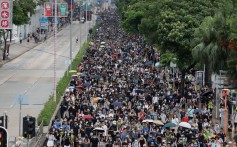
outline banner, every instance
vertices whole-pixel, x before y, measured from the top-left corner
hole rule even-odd
[[[57,3],[57,17],[67,17],[68,15],[68,4],[66,3]],[[44,4],[44,16],[47,17],[54,17],[55,13],[54,15],[55,5],[54,3],[47,2],[45,3]]]
[[[12,19],[13,1],[11,0],[0,0],[0,10],[1,16],[0,21],[1,19],[0,23],[1,25],[0,24],[0,29],[11,29],[13,28]]]

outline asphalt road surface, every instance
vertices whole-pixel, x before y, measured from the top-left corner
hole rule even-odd
[[[32,116],[37,117],[43,107],[44,103],[48,100],[49,96],[53,93],[53,84],[54,82],[53,73],[54,57],[53,59],[54,43],[54,39],[55,38],[51,37],[44,43],[39,44],[39,45],[15,59],[8,63],[4,65],[0,68],[0,117],[5,111],[9,118],[8,124],[8,128],[9,136],[12,138],[19,136],[19,119],[20,107],[15,98],[20,95],[25,95],[25,101],[24,103],[28,105],[22,105],[22,117],[28,115]],[[65,62],[69,62],[70,52],[70,26],[68,26],[58,33],[57,40],[57,48],[56,77],[57,81],[62,77],[67,68]],[[79,50],[80,43],[78,42],[76,45],[76,36],[80,37],[79,21],[72,23],[72,41],[73,59]],[[82,44],[86,40],[88,32],[85,28],[89,29],[89,25],[90,27],[94,21],[82,24],[81,28],[82,38]],[[22,127],[21,129],[21,136],[22,134]]]

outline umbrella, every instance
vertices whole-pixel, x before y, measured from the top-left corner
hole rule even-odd
[[[160,62],[158,62],[156,63],[155,64],[156,67],[160,67]]]
[[[138,94],[139,93],[143,93],[145,91],[141,89],[137,89],[134,91]]]
[[[163,126],[168,128],[172,127],[176,127],[176,124],[172,123],[167,123]]]
[[[207,95],[214,93],[212,91],[208,91],[204,93],[203,92],[202,96],[209,96]]]
[[[145,63],[145,66],[148,66],[153,64],[153,62],[151,61],[149,61]]]
[[[101,78],[100,77],[99,75],[93,75],[92,78],[97,79]]]
[[[173,99],[173,95],[168,95],[167,98],[169,99]]]
[[[75,70],[69,70],[69,73],[77,73],[77,71]]]
[[[129,55],[129,53],[127,52],[122,52],[122,54],[126,54]]]
[[[198,108],[194,110],[194,114],[195,114],[200,112],[204,109]]]
[[[89,115],[85,115],[81,118],[84,119],[93,119],[93,116]]]
[[[69,86],[68,89],[74,89],[76,87],[72,86]]]
[[[80,74],[80,77],[86,77],[88,75],[84,74]]]
[[[87,82],[83,84],[84,89],[85,87],[89,87],[91,85],[89,84],[91,83]]]
[[[141,121],[144,123],[148,122],[151,123],[155,122],[153,121],[155,120],[148,119]]]
[[[112,105],[117,106],[122,106],[124,104],[121,102],[113,102]]]
[[[94,131],[104,131],[104,129],[99,127],[97,127],[92,130]]]
[[[181,122],[180,124],[179,122],[179,126],[186,128],[191,129],[191,125],[189,123],[185,122]]]
[[[124,58],[123,61],[130,61],[130,59],[128,58]]]
[[[103,45],[107,42],[102,42],[99,44]]]
[[[155,120],[154,123],[158,125],[164,125],[162,121],[160,120]]]
[[[101,45],[100,48],[105,48],[105,46],[103,45]]]

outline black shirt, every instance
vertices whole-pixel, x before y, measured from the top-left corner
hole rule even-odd
[[[97,147],[98,145],[99,140],[96,136],[92,136],[92,138],[90,140],[91,144],[92,142],[92,147]]]

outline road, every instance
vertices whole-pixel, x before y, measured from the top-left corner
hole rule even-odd
[[[19,135],[19,118],[20,108],[15,99],[19,95],[25,94],[28,99],[26,102],[27,105],[22,105],[22,117],[28,115],[32,116],[37,117],[44,104],[48,99],[53,92],[53,84],[54,82],[53,73],[54,57],[53,59],[54,43],[53,44],[54,38],[50,37],[45,43],[40,44],[17,58],[8,63],[4,64],[0,69],[0,117],[5,111],[9,117],[8,126],[8,131],[11,138],[15,137]],[[69,61],[70,51],[70,41],[69,37],[70,31],[70,27],[68,26],[58,33],[57,38],[57,42],[56,73],[56,77],[57,81],[62,77],[66,69],[65,61]],[[76,44],[75,38],[80,36],[79,22],[72,22],[72,42],[73,58],[74,58],[80,47],[79,48],[80,43]],[[81,25],[82,37],[82,41],[83,43],[86,39],[88,31],[87,31],[94,21],[85,23]],[[85,27],[87,23],[88,27]]]

